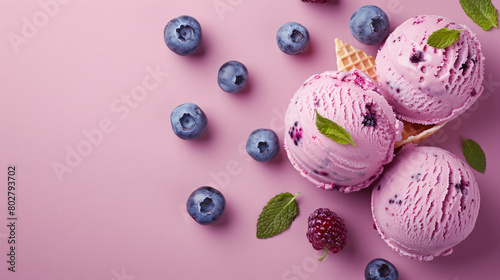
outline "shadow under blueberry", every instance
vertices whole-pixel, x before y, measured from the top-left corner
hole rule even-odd
[[[309,41],[308,47],[307,48],[303,53],[295,55],[297,56],[308,57],[312,55],[314,51],[315,46],[314,39],[310,38]]]
[[[283,147],[280,147],[280,151],[278,153],[275,158],[268,162],[266,162],[266,164],[273,165],[282,165],[284,161],[285,163],[286,161],[286,152]]]
[[[189,56],[187,57],[191,57],[195,58],[204,56],[206,52],[206,44],[203,39],[202,39],[201,43],[197,50],[192,54]]]
[[[197,142],[206,142],[210,140],[211,136],[211,131],[209,122],[207,122],[207,127],[203,134],[199,137],[195,139],[191,140],[192,141],[196,143]]]

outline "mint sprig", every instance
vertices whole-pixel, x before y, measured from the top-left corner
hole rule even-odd
[[[268,238],[276,235],[282,232],[288,228],[299,213],[299,211],[296,199],[300,193],[297,193],[295,196],[290,193],[281,193],[272,198],[263,209],[257,221],[257,238],[262,239]]]
[[[477,24],[484,30],[488,30],[494,27],[498,27],[498,12],[490,0],[460,0],[460,3],[465,13]]]
[[[356,146],[350,134],[342,127],[336,123],[329,119],[322,117],[315,109],[316,117],[316,126],[320,133],[333,140],[340,144],[345,145],[351,144],[355,147]]]
[[[441,28],[430,35],[427,41],[427,44],[432,47],[439,49],[443,49],[447,47],[452,45],[455,42],[460,39],[460,34],[462,30],[458,30],[445,28]]]
[[[478,143],[471,139],[467,139],[463,138],[462,151],[467,163],[474,169],[484,174],[486,169],[486,157],[484,152]]]

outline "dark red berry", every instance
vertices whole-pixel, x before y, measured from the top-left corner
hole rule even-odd
[[[319,208],[310,215],[308,219],[308,229],[306,235],[308,239],[312,244],[313,248],[317,250],[325,249],[325,255],[319,260],[321,260],[326,256],[326,252],[329,251],[336,253],[343,249],[346,243],[346,228],[342,218],[338,217],[335,213],[326,208]]]
[[[302,0],[302,2],[306,2],[317,3],[326,3],[331,1],[329,0]]]

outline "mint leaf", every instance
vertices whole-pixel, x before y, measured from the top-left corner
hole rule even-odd
[[[268,238],[276,235],[282,232],[288,228],[299,213],[299,210],[296,202],[296,198],[301,193],[297,193],[295,196],[289,193],[281,193],[272,198],[263,209],[257,221],[257,238],[262,239]]]
[[[484,174],[486,169],[486,157],[484,152],[478,143],[477,143],[471,139],[464,139],[463,143],[462,144],[462,148],[463,154],[468,164],[474,169]]]
[[[345,145],[351,144],[355,147],[354,141],[348,132],[342,127],[336,123],[328,119],[323,117],[315,109],[316,117],[316,125],[318,130],[324,135],[340,144]]]
[[[462,30],[458,30],[445,28],[441,28],[430,35],[427,41],[427,44],[432,47],[439,49],[443,49],[451,45],[455,42],[460,39],[460,34]]]
[[[469,17],[484,30],[488,30],[494,27],[498,27],[498,12],[490,0],[460,0],[460,3],[464,11]]]

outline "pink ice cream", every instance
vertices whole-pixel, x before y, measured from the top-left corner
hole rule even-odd
[[[448,151],[435,147],[418,147],[413,145],[403,147],[389,166],[374,187],[372,194],[372,212],[376,227],[383,240],[392,248],[401,254],[414,259],[429,261],[438,256],[450,255],[453,247],[465,239],[473,230],[478,214],[480,199],[478,185],[470,167],[456,156]]]
[[[455,23],[444,17],[429,15],[422,15],[410,19],[399,26],[387,39],[376,56],[377,74],[382,93],[393,107],[398,117],[407,121],[423,124],[437,124],[444,123],[454,118],[469,108],[481,94],[483,90],[482,82],[484,74],[484,58],[482,54],[480,43],[473,32],[466,26]],[[426,44],[428,37],[435,31],[445,27],[451,29],[462,29],[460,39],[445,49],[436,49]]]
[[[397,120],[391,107],[379,92],[376,82],[364,73],[357,70],[350,72],[327,72],[313,76],[306,80],[293,97],[286,113],[285,120],[286,135],[284,145],[292,165],[306,178],[318,186],[327,190],[336,189],[342,192],[352,192],[368,186],[382,173],[384,165],[392,160],[394,152],[394,142],[400,139],[402,124]],[[322,134],[315,125],[316,118],[315,109],[322,116],[333,121],[343,127],[352,137],[356,146],[340,144]]]

